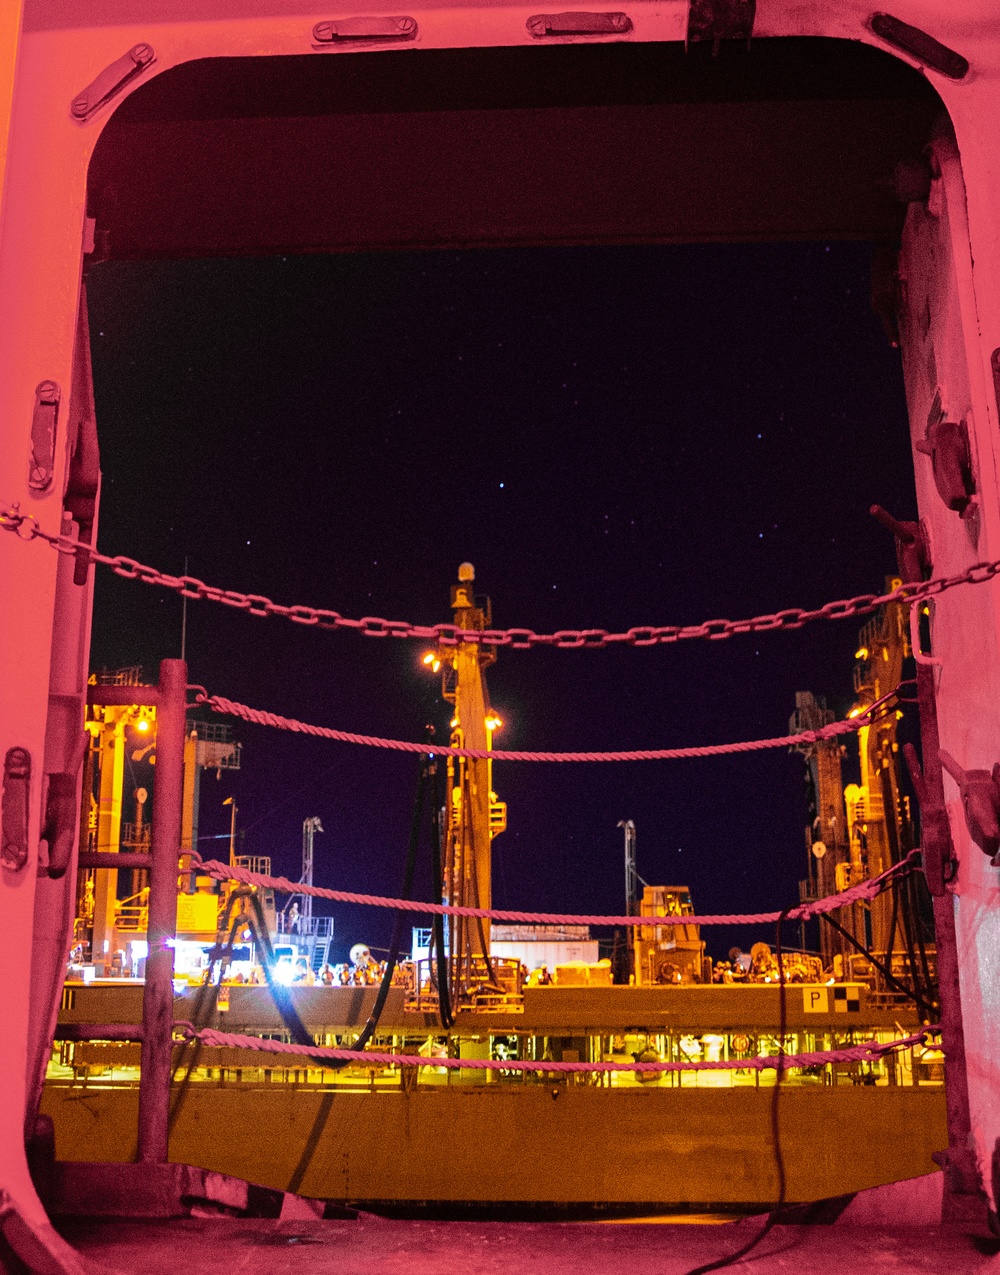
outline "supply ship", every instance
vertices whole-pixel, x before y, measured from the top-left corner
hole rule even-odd
[[[322,1066],[323,1060],[175,1042],[171,1094],[169,1158],[284,1191],[385,1212],[510,1207],[550,1213],[762,1206],[778,1195],[770,1110],[776,1071],[749,1066],[757,1057],[831,1050],[866,1040],[899,1040],[936,1016],[935,957],[925,888],[912,875],[872,901],[837,908],[816,952],[784,950],[779,972],[773,928],[749,951],[712,961],[701,930],[686,886],[637,886],[635,826],[625,820],[626,907],[643,921],[620,934],[614,962],[588,926],[495,924],[450,915],[414,929],[409,949],[377,964],[359,943],[349,964],[331,963],[332,917],[314,915],[312,895],[221,881],[199,869],[198,810],[202,772],[240,767],[231,726],[195,713],[187,718],[174,955],[174,1021],[291,1042],[303,1023],[313,1044],[385,1052],[386,1062]],[[75,943],[41,1107],[53,1119],[59,1159],[127,1162],[135,1157],[149,888],[142,868],[100,867],[80,871]],[[780,1136],[790,1201],[812,1201],[931,1172],[947,1138],[941,1052],[928,1043],[867,1060],[792,1068],[782,1079]],[[502,722],[490,703],[485,673],[496,654],[485,642],[437,646],[423,657],[452,711],[450,745],[480,751],[479,757],[427,755],[424,764],[429,843],[440,898],[449,905],[491,909],[491,843],[506,830],[507,809],[494,790],[493,739]],[[897,731],[902,711],[892,699],[858,731],[859,782],[843,785],[844,745],[835,737],[801,745],[811,795],[801,902],[825,897],[891,868],[912,849],[910,809],[900,790]],[[123,756],[156,747],[157,722],[135,670],[99,679],[115,685],[116,704],[90,706],[82,846],[136,857],[149,844],[144,789],[134,795],[135,817],[122,822]],[[905,605],[890,602],[863,629],[856,660],[854,716],[893,693],[911,653]],[[748,1061],[745,1068],[667,1073],[445,1070],[444,1058],[547,1062]],[[474,570],[466,562],[450,592],[454,623],[464,631],[490,628],[490,602],[475,595]],[[834,720],[821,699],[799,694],[790,731],[814,730]],[[234,806],[229,865],[270,879],[270,859],[238,855]],[[317,818],[304,820],[301,886],[312,886]],[[426,1065],[396,1065],[392,1054],[426,1057]]]

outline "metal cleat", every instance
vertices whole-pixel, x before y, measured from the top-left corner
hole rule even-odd
[[[976,488],[972,468],[967,427],[965,423],[940,419],[929,423],[925,439],[916,442],[916,450],[930,457],[935,485],[942,500],[948,508],[964,518],[971,516]]]
[[[978,769],[966,771],[944,750],[938,750],[941,764],[959,786],[967,827],[971,838],[991,859],[993,866],[1000,867],[1000,762],[994,765],[992,772]]]

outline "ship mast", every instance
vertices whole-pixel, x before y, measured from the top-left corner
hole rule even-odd
[[[491,908],[491,841],[506,825],[506,805],[498,801],[492,787],[492,759],[449,757],[444,815],[443,858],[444,901],[450,905]],[[454,707],[451,723],[450,745],[488,751],[493,747],[493,733],[502,724],[490,707],[484,672],[495,660],[495,649],[476,642],[462,642],[455,646],[440,647],[433,658],[442,670],[442,694]],[[496,983],[490,959],[490,922],[460,917],[452,919],[448,930],[453,982],[460,995],[474,995],[476,987]],[[475,567],[466,561],[458,568],[458,582],[451,587],[451,605],[455,625],[462,630],[483,630],[491,624],[490,602],[474,596]]]

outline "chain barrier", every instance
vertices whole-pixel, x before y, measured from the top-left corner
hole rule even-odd
[[[221,696],[210,696],[200,686],[194,702],[208,707],[218,714],[238,717],[249,723],[330,740],[388,750],[498,761],[527,762],[627,762],[689,759],[742,753],[786,747],[791,748],[811,745],[856,731],[871,724],[893,708],[902,684],[854,717],[817,729],[769,739],[667,749],[591,752],[558,752],[482,749],[401,741],[318,726],[248,706]]]
[[[785,911],[750,914],[692,914],[649,917],[556,914],[485,909],[382,897],[292,882],[288,878],[271,876],[213,860],[204,861],[195,853],[190,856],[199,874],[221,881],[230,881],[287,894],[303,894],[332,901],[393,909],[417,914],[455,916],[525,924],[623,926],[627,927],[677,925],[736,925],[774,923],[780,919],[803,920],[858,902],[870,900],[882,891],[892,879],[917,867],[921,851],[914,849],[902,860],[884,872],[826,898],[801,904]]]
[[[798,629],[817,619],[834,620],[865,616],[892,602],[917,603],[961,585],[986,583],[1000,573],[1000,561],[975,564],[961,573],[920,582],[904,583],[889,593],[859,595],[810,609],[796,607],[740,620],[717,619],[689,626],[636,626],[620,633],[601,629],[567,629],[542,634],[526,628],[464,630],[453,624],[422,625],[377,617],[348,618],[335,611],[303,605],[282,605],[264,596],[217,588],[191,576],[174,576],[123,555],[109,556],[76,539],[43,531],[33,515],[21,513],[17,504],[0,509],[0,529],[12,532],[25,542],[41,539],[61,553],[84,556],[111,569],[116,575],[171,590],[186,598],[216,602],[259,617],[277,616],[299,624],[330,630],[351,630],[373,638],[421,639],[447,647],[467,643],[526,649],[538,646],[597,649],[618,645],[646,647],[697,639],[720,640],[734,635]]]
[[[874,1062],[891,1052],[925,1043],[931,1031],[927,1029],[889,1042],[870,1041],[836,1050],[715,1061],[703,1060],[631,1062],[576,1062],[429,1057],[323,1046],[301,1045],[205,1028],[197,1030],[191,1024],[175,1023],[175,1027],[187,1041],[198,1041],[204,1046],[248,1049],[256,1052],[362,1064],[368,1066],[397,1066],[537,1073],[601,1073],[630,1072],[650,1074],[695,1071],[789,1069],[833,1063]]]

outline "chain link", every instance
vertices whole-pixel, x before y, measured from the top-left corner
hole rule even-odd
[[[832,601],[816,609],[791,608],[742,620],[717,619],[690,626],[636,626],[618,634],[601,629],[562,629],[546,635],[526,628],[462,630],[453,624],[421,625],[378,617],[348,618],[335,611],[300,605],[282,605],[264,596],[220,589],[191,576],[173,576],[123,555],[109,556],[71,538],[44,532],[32,515],[21,513],[16,505],[0,510],[0,529],[15,533],[24,542],[41,539],[63,554],[83,554],[123,578],[165,588],[190,599],[211,601],[260,617],[276,616],[303,625],[328,630],[353,630],[372,638],[421,639],[449,648],[465,643],[526,649],[544,645],[561,649],[599,649],[621,644],[639,647],[665,645],[684,640],[721,640],[737,635],[798,629],[815,620],[839,620],[867,615],[892,602],[914,603],[936,596],[959,585],[988,583],[1000,573],[1000,561],[974,564],[959,574],[903,585],[885,595],[868,594]]]

